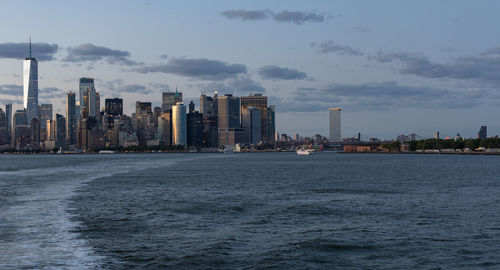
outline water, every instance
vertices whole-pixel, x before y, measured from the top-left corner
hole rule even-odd
[[[0,155],[0,269],[303,269],[500,269],[500,156],[394,155],[320,153],[305,157],[290,153],[258,153],[252,154],[154,154],[92,155]]]

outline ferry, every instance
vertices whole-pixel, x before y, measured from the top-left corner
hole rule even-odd
[[[296,152],[298,156],[299,155],[311,155],[314,151],[315,150],[307,149],[300,149]]]
[[[101,150],[97,153],[102,154],[114,154],[115,152],[116,151],[108,150]]]

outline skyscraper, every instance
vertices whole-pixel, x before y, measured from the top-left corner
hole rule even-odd
[[[158,120],[158,136],[161,145],[165,145],[167,146],[171,145],[172,141],[171,139],[172,137],[172,113],[170,112],[165,112],[163,113],[162,113]]]
[[[177,104],[178,103],[183,101],[183,96],[182,92],[179,92],[178,93],[177,88],[175,92],[163,92],[162,95],[162,112],[167,112],[171,110],[173,106]]]
[[[68,92],[66,98],[66,135],[67,143],[70,145],[76,145],[76,139],[77,123],[76,102],[75,93],[71,92]]]
[[[11,143],[12,131],[12,104],[7,104],[6,107],[6,112],[5,112],[7,120],[7,125],[8,137],[9,143]]]
[[[123,99],[118,98],[115,98],[111,99],[105,99],[105,107],[106,113],[109,117],[110,116],[114,117],[123,115]]]
[[[65,147],[66,145],[66,120],[63,115],[57,114],[56,113],[55,130],[55,135],[56,147]]]
[[[172,107],[172,141],[174,145],[180,145],[187,146],[187,138],[186,107],[180,102]]]
[[[37,60],[32,57],[31,43],[31,39],[30,37],[29,57],[23,61],[23,104],[25,109],[27,113],[27,118],[28,126],[32,118],[38,118],[38,67]]]
[[[51,135],[49,132],[49,128],[47,125],[47,120],[52,120],[53,116],[53,108],[52,104],[40,104],[39,107],[40,124],[41,136],[40,136],[42,140],[50,140]]]
[[[97,117],[100,113],[100,103],[98,99],[100,97],[96,91],[94,83],[94,78],[80,78],[79,81],[80,106],[81,114],[81,118],[93,117]],[[83,114],[86,112],[86,115]]]
[[[3,110],[0,107],[0,146],[4,145],[9,144],[9,140],[8,123],[7,117]]]
[[[217,147],[218,145],[217,114],[218,115],[217,99],[218,95],[216,90],[213,98],[202,94],[200,97],[200,112],[203,116],[203,145],[206,147]]]
[[[240,98],[234,96],[230,94],[226,94],[226,95],[217,99],[218,103],[218,136],[219,141],[218,146],[221,147],[225,145],[234,145],[241,142],[244,135],[243,131],[240,127]]]
[[[197,147],[202,147],[203,141],[203,115],[197,111],[194,111],[194,105],[191,100],[190,107],[190,111],[187,115],[187,144],[188,146]]]
[[[24,110],[16,110],[16,111],[13,116],[13,128],[12,145],[19,149],[23,147],[30,136],[28,127],[27,114],[26,110],[22,109]]]
[[[253,144],[257,144],[261,139],[261,114],[260,110],[250,106],[243,110],[241,116],[242,127],[244,130],[246,135],[246,139],[247,143]]]
[[[433,139],[440,139],[440,135],[439,131],[434,131],[433,135]]]
[[[478,133],[477,138],[480,139],[486,139],[487,137],[487,126],[481,126],[481,127]]]
[[[273,105],[269,105],[271,106],[267,107],[267,121],[266,123],[268,143],[274,145],[276,141],[275,132],[275,127],[276,123],[275,118],[275,106]]]
[[[267,96],[263,96],[262,94],[255,94],[248,96],[241,96],[241,111],[245,110],[247,107],[251,106],[256,109],[260,110],[261,116],[261,140],[266,142],[271,143],[274,132],[269,137],[268,130],[268,112],[267,114],[268,105]]]
[[[341,108],[330,108],[329,111],[329,138],[331,142],[341,142]]]

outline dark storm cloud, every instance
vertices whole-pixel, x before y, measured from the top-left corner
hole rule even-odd
[[[97,46],[89,43],[67,48],[68,54],[62,61],[73,62],[96,61],[103,60],[111,64],[124,65],[132,66],[140,64],[140,63],[130,60],[130,53],[127,51],[118,50],[107,48],[108,47]]]
[[[334,53],[344,55],[348,55],[361,56],[365,54],[361,51],[356,49],[350,48],[352,47],[336,44],[331,40],[329,41],[328,41],[317,43],[314,42],[310,44],[311,47],[316,48],[316,50],[320,53],[324,54],[329,53]]]
[[[239,64],[230,64],[220,61],[201,58],[197,59],[175,58],[171,58],[167,64],[161,64],[136,68],[133,70],[142,73],[158,72],[167,73],[203,80],[222,80],[242,74],[247,73],[247,69],[245,65]]]
[[[227,10],[220,13],[225,17],[233,20],[250,21],[254,21],[272,19],[278,22],[301,24],[306,22],[310,22],[321,23],[326,21],[329,16],[325,14],[314,12],[292,11],[286,11],[274,12],[270,10]]]
[[[262,78],[274,80],[274,79],[287,80],[302,80],[307,78],[307,74],[304,72],[300,71],[296,69],[283,68],[273,65],[269,65],[267,66],[261,67],[257,72]]]
[[[23,58],[29,57],[29,43],[27,42],[25,43],[0,43],[0,58],[25,59]],[[57,52],[59,48],[57,44],[39,43],[32,43],[32,56],[40,61],[46,61],[55,60],[54,56]]]
[[[352,110],[376,111],[387,110],[394,108],[437,108],[452,109],[473,107],[483,104],[487,104],[492,96],[491,92],[485,90],[471,89],[464,91],[456,91],[427,87],[418,87],[401,85],[395,82],[384,82],[380,83],[351,84],[334,84],[319,88],[298,88],[296,92],[288,99],[278,99],[278,103],[281,111],[299,111],[303,112],[322,111],[337,104],[339,104]]]

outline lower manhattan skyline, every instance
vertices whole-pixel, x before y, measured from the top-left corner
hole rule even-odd
[[[212,95],[215,90],[222,94],[248,96],[252,93],[262,93],[276,109],[276,131],[290,135],[296,133],[306,136],[317,134],[328,136],[328,110],[332,107],[342,107],[342,137],[354,137],[359,132],[366,138],[394,139],[396,135],[415,133],[423,137],[432,137],[434,131],[439,130],[442,137],[452,137],[459,133],[464,137],[476,137],[480,127],[486,125],[490,136],[500,134],[500,125],[496,119],[499,108],[498,81],[500,36],[494,35],[497,18],[493,14],[500,4],[494,1],[451,1],[408,3],[394,1],[383,4],[364,2],[351,6],[345,2],[316,1],[309,3],[286,1],[265,2],[257,1],[234,4],[229,1],[173,3],[157,1],[123,3],[118,1],[77,3],[68,5],[55,1],[43,2],[27,1],[23,3],[10,2],[3,5],[4,15],[0,20],[4,26],[16,22],[16,27],[6,27],[0,40],[0,105],[13,103],[13,112],[22,108],[22,60],[28,57],[28,40],[30,33],[33,41],[33,55],[38,61],[39,104],[53,104],[54,112],[66,116],[66,92],[79,93],[79,77],[95,78],[95,88],[100,94],[102,108],[106,98],[122,98],[124,113],[131,116],[137,100],[152,102],[152,107],[161,106],[163,92],[178,90],[183,93],[184,106],[192,99],[198,108],[200,93]],[[18,10],[36,23],[18,20]],[[89,20],[75,20],[78,16]]]

